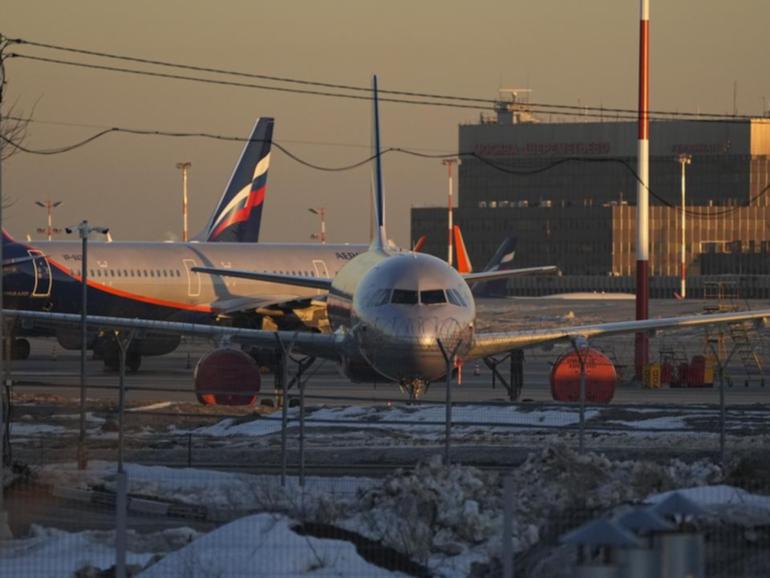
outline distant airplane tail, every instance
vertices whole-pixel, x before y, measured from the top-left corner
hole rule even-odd
[[[499,246],[491,259],[485,266],[483,270],[488,271],[505,270],[513,268],[513,262],[515,255],[517,244],[517,237],[506,237]],[[499,279],[497,280],[482,282],[477,284],[471,289],[475,297],[498,297],[506,295],[506,291],[507,279]]]
[[[260,118],[256,122],[249,140],[245,145],[239,160],[220,201],[207,226],[198,236],[198,240],[209,242],[258,242],[263,205],[266,188],[274,122],[273,118]]]
[[[2,232],[3,254],[3,267],[5,267],[20,262],[21,259],[25,259],[29,256],[25,246],[16,242],[3,228]]]
[[[473,268],[470,260],[460,228],[458,225],[454,225],[453,228],[454,241],[456,256],[456,268],[459,273],[466,274],[473,272]]]

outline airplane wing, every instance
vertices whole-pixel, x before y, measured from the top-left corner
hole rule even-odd
[[[286,348],[291,345],[293,351],[327,359],[337,360],[344,336],[339,334],[325,334],[310,332],[274,331],[200,324],[88,315],[88,327],[106,330],[136,331],[138,338],[145,332],[166,333],[222,339],[233,343],[248,344],[258,347],[275,348],[279,339]],[[6,318],[14,318],[20,320],[23,326],[71,327],[80,325],[81,319],[79,314],[72,314],[4,309],[3,313]]]
[[[212,303],[212,308],[220,314],[229,314],[243,312],[254,311],[259,309],[271,307],[297,304],[298,305],[307,306],[313,298],[307,296],[303,297],[297,295],[285,294],[276,294],[274,295],[261,295],[257,297],[235,297],[216,301]]]
[[[515,276],[533,275],[542,274],[553,274],[560,275],[562,271],[556,266],[542,266],[540,267],[531,267],[527,268],[511,269],[488,271],[484,271],[476,273],[470,273],[462,275],[468,284]]]
[[[517,349],[561,341],[580,340],[617,334],[641,332],[653,332],[660,329],[697,327],[707,325],[726,324],[752,320],[759,322],[765,321],[770,315],[770,310],[765,310],[699,315],[654,319],[626,321],[577,326],[476,334],[473,345],[467,356],[469,358],[480,358]]]
[[[214,268],[206,267],[193,267],[191,271],[212,275],[226,276],[254,280],[319,289],[329,291],[333,279],[317,277],[307,277],[267,273],[235,269]]]

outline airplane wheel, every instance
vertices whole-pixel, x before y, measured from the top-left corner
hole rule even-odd
[[[21,339],[14,339],[12,347],[12,358],[15,360],[24,360],[28,359],[30,354],[31,348],[30,344],[28,340],[23,338]]]

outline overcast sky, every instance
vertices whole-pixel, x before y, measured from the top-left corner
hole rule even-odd
[[[291,78],[366,86],[372,73],[379,74],[381,88],[494,99],[499,87],[531,87],[533,102],[631,108],[636,106],[639,8],[636,0],[443,1],[425,0],[228,1],[134,0],[116,3],[102,0],[3,0],[0,32],[7,36],[78,48]],[[149,78],[13,59],[7,61],[6,103],[42,122],[31,124],[25,145],[37,149],[69,144],[109,126],[246,136],[257,115],[276,118],[275,140],[311,163],[342,166],[369,155],[370,111],[366,102]],[[111,228],[116,239],[161,240],[181,235],[181,179],[175,163],[190,160],[191,230],[202,227],[219,197],[242,147],[237,143],[114,134],[73,152],[52,156],[18,154],[3,165],[3,191],[15,203],[5,214],[5,226],[21,238],[45,224],[45,211],[33,204],[48,197],[64,202],[54,215],[58,225],[73,224],[84,218]],[[675,2],[651,1],[651,108],[662,110],[732,112],[734,82],[739,113],[760,115],[764,96],[770,102],[770,46],[767,41],[770,4],[767,0],[679,0]],[[328,238],[331,242],[364,242],[368,236],[369,168],[333,173],[309,170],[274,150],[270,169],[262,238],[269,241],[305,241],[319,225],[307,208],[326,206]],[[446,170],[439,161],[392,155],[384,159],[389,234],[401,245],[409,243],[409,207],[445,203]],[[457,151],[457,124],[476,121],[478,111],[382,103],[383,144],[432,152]],[[94,59],[29,47],[11,47],[8,51],[96,63]]]

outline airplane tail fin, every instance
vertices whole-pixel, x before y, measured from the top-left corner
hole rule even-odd
[[[373,96],[372,107],[372,155],[374,161],[372,175],[372,187],[374,214],[374,232],[371,244],[372,249],[383,251],[388,246],[385,228],[384,205],[384,195],[382,177],[382,172],[380,138],[379,107],[377,85],[377,75],[372,76],[372,92]]]
[[[456,267],[458,272],[462,274],[472,273],[473,269],[459,225],[453,225],[454,242],[456,254]]]
[[[249,140],[244,147],[239,160],[215,211],[212,215],[206,227],[197,238],[202,241],[211,242],[258,242],[264,198],[265,196],[274,122],[274,118],[259,118],[255,124]]]
[[[485,271],[491,271],[511,269],[513,265],[517,244],[517,237],[506,237],[499,246],[493,256],[483,269]],[[497,297],[504,296],[506,292],[507,279],[499,279],[497,280],[487,281],[476,284],[472,289],[474,296],[479,297]]]
[[[3,266],[4,266],[28,255],[25,246],[17,242],[16,242],[3,227],[2,232]]]

